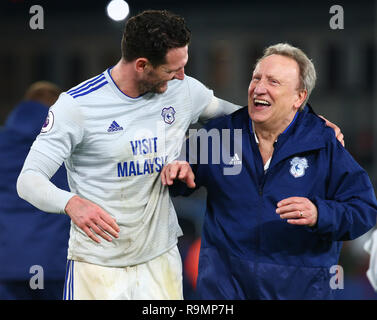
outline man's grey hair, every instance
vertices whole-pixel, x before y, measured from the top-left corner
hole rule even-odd
[[[296,61],[299,67],[300,77],[299,82],[299,86],[298,90],[307,90],[307,96],[305,100],[300,107],[300,111],[303,109],[308,100],[311,93],[315,86],[317,76],[316,75],[315,67],[312,62],[302,50],[287,43],[279,43],[274,45],[273,45],[266,48],[262,57],[258,59],[256,65],[263,59],[271,55],[275,54],[288,57]]]

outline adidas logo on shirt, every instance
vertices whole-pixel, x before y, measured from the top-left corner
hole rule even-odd
[[[123,127],[120,127],[118,123],[115,121],[113,121],[109,127],[107,131],[108,132],[112,132],[119,131],[123,130]]]
[[[242,162],[239,157],[237,153],[231,158],[231,159],[229,163],[229,165],[238,165],[242,164]]]

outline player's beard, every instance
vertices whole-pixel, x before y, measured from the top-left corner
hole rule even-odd
[[[140,81],[138,86],[139,88],[139,92],[142,94],[149,92],[153,93],[160,94],[164,93],[167,89],[167,81],[162,81],[154,82],[145,80],[141,80],[143,81]]]

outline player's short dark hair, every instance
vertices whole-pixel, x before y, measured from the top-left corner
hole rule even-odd
[[[129,19],[126,24],[123,34],[122,43],[122,55],[123,59],[129,62],[141,57],[147,58],[151,63],[155,67],[165,63],[166,54],[169,49],[183,47],[189,44],[191,35],[190,31],[186,26],[184,18],[165,10],[147,10]]]

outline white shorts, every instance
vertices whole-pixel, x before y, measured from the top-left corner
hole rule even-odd
[[[183,300],[182,277],[182,264],[177,245],[164,254],[154,259],[142,264],[126,267],[108,267],[91,264],[79,261],[68,260],[67,267],[63,298],[65,300]]]

